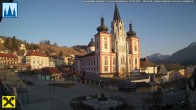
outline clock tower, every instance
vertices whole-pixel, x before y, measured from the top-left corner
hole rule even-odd
[[[126,33],[124,28],[124,24],[120,17],[120,14],[117,6],[115,3],[115,7],[113,21],[111,22],[111,26],[112,42],[112,49],[116,54],[116,74],[120,77],[126,76],[126,56],[127,58],[126,49]]]

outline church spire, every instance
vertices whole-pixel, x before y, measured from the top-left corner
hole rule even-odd
[[[113,20],[121,21],[119,20],[121,20],[119,11],[116,3],[115,6],[115,7]]]
[[[101,23],[101,27],[100,25],[97,29],[98,32],[103,32],[101,31],[107,32],[108,31],[108,27],[104,25],[104,19],[102,14]]]
[[[129,27],[129,31],[127,33],[128,38],[130,36],[135,36],[137,34],[133,31],[131,22],[130,21]]]

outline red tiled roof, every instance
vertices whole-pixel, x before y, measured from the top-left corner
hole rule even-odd
[[[44,67],[46,68],[42,68],[41,73],[42,74],[51,74],[49,75],[56,74],[61,74],[63,73],[56,68],[52,67]]]
[[[30,50],[27,54],[26,56],[39,56],[48,57],[46,54],[40,51],[32,50]]]
[[[0,53],[0,57],[15,58],[17,58],[17,56],[13,54],[7,53],[9,54],[5,53]]]

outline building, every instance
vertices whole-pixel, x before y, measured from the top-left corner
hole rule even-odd
[[[98,33],[94,35],[94,37],[89,44],[87,48],[88,52],[85,56],[76,57],[75,62],[75,70],[81,72],[79,73],[84,72],[88,74],[95,74],[101,77],[123,77],[130,76],[130,73],[137,71],[139,71],[140,67],[140,40],[136,35],[136,34],[132,29],[132,24],[129,25],[129,30],[126,34],[124,27],[124,23],[121,19],[119,11],[117,5],[115,5],[113,20],[111,23],[111,30],[110,34],[108,31],[108,27],[104,25],[104,19],[102,16],[101,20],[101,24],[97,29]]]
[[[69,55],[67,56],[63,56],[65,65],[73,65],[74,63],[74,61],[75,55]]]
[[[148,74],[152,74],[157,73],[157,66],[151,61],[146,58],[142,59],[140,61],[140,72],[144,72]]]
[[[192,66],[189,66],[185,67],[185,74],[186,78],[187,78],[191,77],[193,72],[194,72],[194,69],[195,67],[191,65]]]
[[[29,51],[25,57],[25,63],[32,65],[31,66],[31,70],[44,68],[45,67],[49,67],[49,63],[50,65],[49,61],[49,57],[44,53],[40,51],[36,50],[32,50],[30,51]]]
[[[4,42],[3,38],[0,38],[0,44],[4,44],[5,40]]]
[[[192,110],[196,110],[196,69],[195,69],[192,75],[188,80],[188,82],[186,90],[188,98],[189,105],[189,109]]]
[[[18,59],[16,55],[9,53],[0,53],[0,65],[4,65],[9,66],[16,65],[18,61]]]
[[[53,80],[56,79],[54,80],[61,79],[62,75],[62,72],[57,69],[53,67],[45,67],[41,69],[40,73],[38,73],[38,79],[47,80]]]

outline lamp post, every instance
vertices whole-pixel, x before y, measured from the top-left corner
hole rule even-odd
[[[49,79],[49,83],[50,93],[51,91],[51,82],[50,84],[52,77],[51,75]]]
[[[55,75],[54,78],[54,85],[53,83],[54,87],[54,93],[55,91]]]
[[[28,90],[27,84],[26,82],[26,86],[27,98],[27,103],[29,103],[29,99]]]

